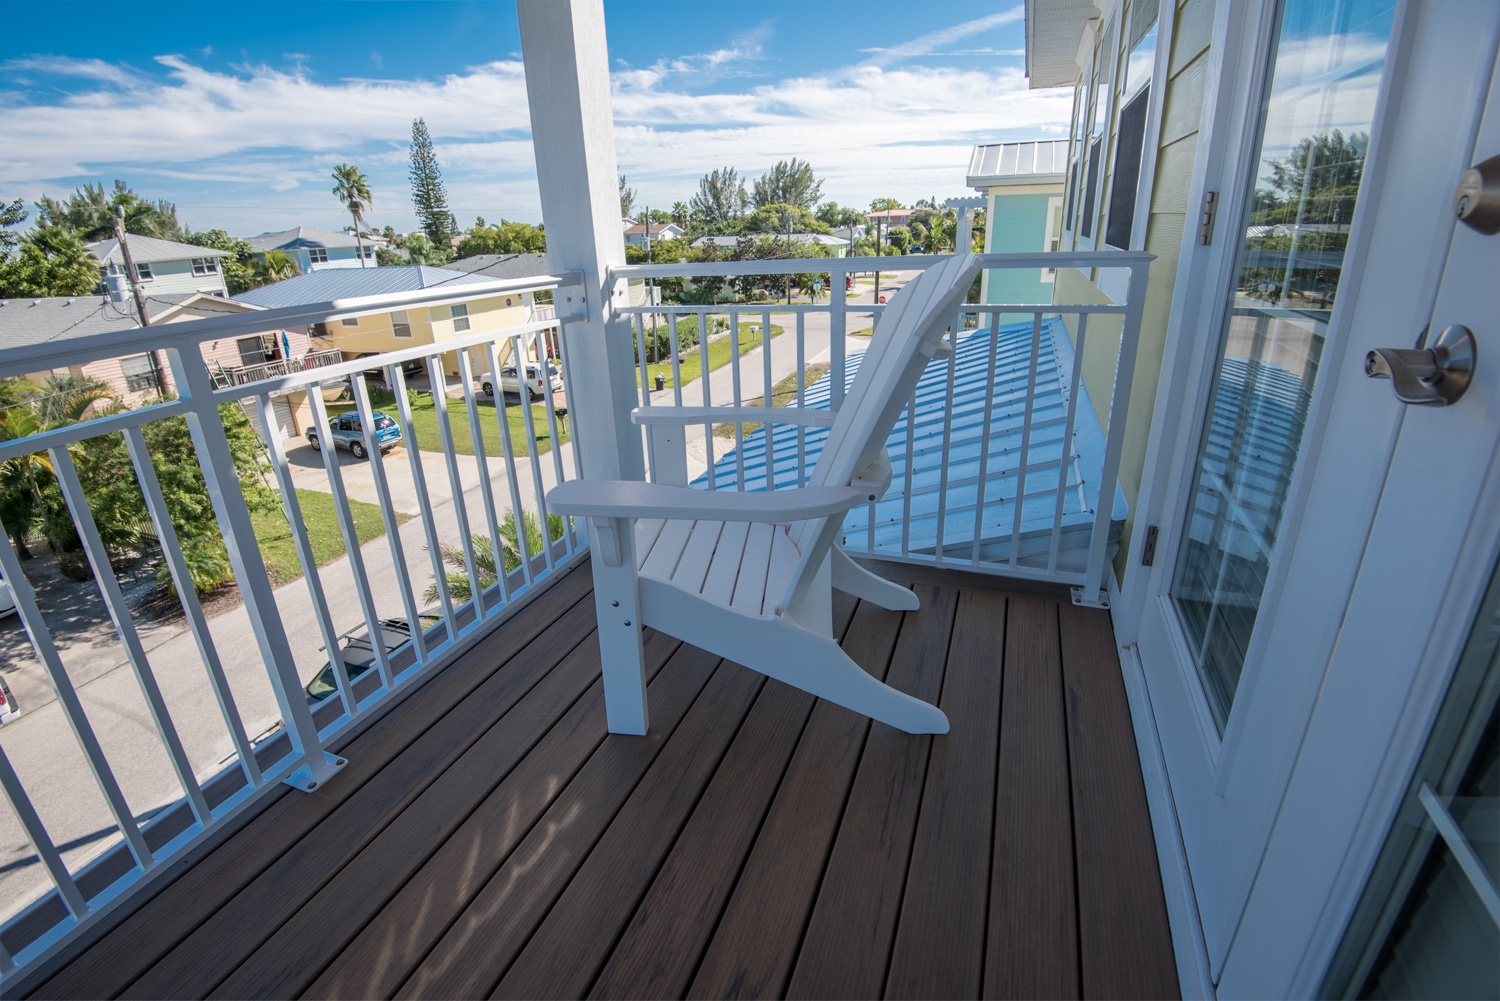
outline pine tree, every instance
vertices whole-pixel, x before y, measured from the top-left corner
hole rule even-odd
[[[412,200],[421,228],[438,248],[447,248],[453,235],[457,234],[457,227],[448,207],[445,190],[429,132],[423,117],[413,120],[412,130],[411,163],[409,175],[412,191]]]

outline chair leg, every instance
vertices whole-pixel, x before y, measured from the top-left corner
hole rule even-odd
[[[602,558],[593,560],[594,591],[608,731],[617,734],[645,735],[649,724],[639,597],[632,555],[630,562],[623,566],[609,567]]]
[[[920,606],[920,601],[912,590],[881,577],[857,563],[835,544],[830,550],[830,559],[832,574],[832,585],[839,590],[889,610],[917,610]]]

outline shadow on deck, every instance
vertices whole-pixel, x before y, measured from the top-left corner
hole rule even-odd
[[[946,709],[953,732],[940,738],[902,734],[658,634],[649,636],[651,736],[606,736],[589,572],[584,561],[478,646],[345,743],[349,766],[317,794],[275,792],[252,816],[180,864],[181,872],[60,965],[31,997],[773,997],[1176,996],[1177,981],[1146,803],[1108,616],[1053,597],[918,583],[922,611],[896,614],[846,600],[835,608],[845,650],[871,672]]]

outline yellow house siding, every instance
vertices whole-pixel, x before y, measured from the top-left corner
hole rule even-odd
[[[1158,257],[1152,264],[1137,353],[1137,362],[1122,445],[1120,484],[1131,510],[1119,553],[1128,552],[1147,448],[1182,244],[1189,213],[1188,201],[1198,150],[1198,132],[1207,77],[1216,0],[1185,0],[1177,5],[1151,192],[1151,203],[1144,248]],[[1082,376],[1102,426],[1106,422],[1122,325],[1116,317],[1096,316],[1090,319]],[[1103,303],[1110,300],[1078,269],[1060,269],[1055,286],[1056,302]],[[1076,341],[1076,318],[1067,321],[1070,336]],[[1123,554],[1116,559],[1117,573],[1123,570]],[[1107,140],[1112,150],[1115,138],[1112,133]]]

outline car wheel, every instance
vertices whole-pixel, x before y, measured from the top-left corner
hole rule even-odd
[[[535,399],[537,395],[536,391],[529,385],[525,387],[525,398],[527,403],[532,403]]]
[[[358,441],[351,442],[350,449],[354,457],[358,459],[365,459],[367,455],[367,449],[363,443]]]
[[[482,389],[485,394],[493,397],[494,395],[493,385],[487,381],[482,384]]]
[[[321,446],[318,438],[314,435],[308,435],[308,445],[315,451],[321,451]]]

